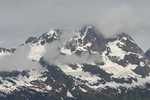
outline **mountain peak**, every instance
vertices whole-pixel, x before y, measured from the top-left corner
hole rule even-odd
[[[80,31],[82,33],[86,32],[88,34],[94,34],[103,38],[104,38],[102,34],[103,33],[100,33],[98,29],[93,25],[86,25],[82,27]]]
[[[93,25],[89,25],[85,26],[78,32],[71,39],[66,42],[64,48],[70,50],[70,51],[75,53],[79,55],[83,52],[88,52],[90,55],[96,52],[100,52],[99,53],[105,49],[105,44],[106,40],[104,38],[97,30]]]
[[[132,36],[127,35],[129,34],[122,32],[124,33],[122,33],[118,35],[117,34],[117,38],[120,40],[121,39],[125,40],[129,40],[133,42],[134,43],[136,42],[130,37]]]
[[[45,33],[38,37],[30,37],[26,40],[25,44],[30,44],[41,43],[39,44],[44,45],[46,42],[49,43],[55,40],[59,40],[60,39],[60,35],[59,31],[61,30],[55,29],[53,30],[51,30]]]
[[[93,25],[85,25],[81,28],[80,32],[83,32],[88,29],[93,28]]]

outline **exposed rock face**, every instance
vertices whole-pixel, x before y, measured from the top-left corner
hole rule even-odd
[[[60,34],[62,33],[58,32],[61,30],[56,29],[54,30],[52,30],[48,32],[43,34],[39,37],[30,37],[26,40],[25,44],[34,44],[39,42],[40,40],[41,45],[44,45],[47,41],[49,43],[60,38]]]
[[[144,55],[144,53],[140,47],[138,47],[138,46],[135,42],[130,36],[125,33],[121,33],[123,34],[118,35],[118,40],[121,40],[119,41],[123,43],[126,45],[121,45],[117,44],[118,46],[124,50],[124,51],[129,52],[137,53],[141,55]]]
[[[146,54],[146,55],[150,60],[150,49],[148,49],[145,54]]]
[[[17,49],[15,48],[7,49],[3,48],[0,48],[0,52],[8,52],[15,53],[13,52]]]
[[[1,48],[0,46],[0,57],[7,55],[10,55],[14,53],[15,52],[16,48],[7,49],[5,48]]]
[[[144,98],[148,100],[150,92],[149,93],[150,85],[150,68],[149,64],[150,50],[147,51],[146,54],[138,46],[130,36],[125,33],[120,34],[114,37],[106,39],[101,33],[97,31],[95,27],[91,26],[85,26],[79,31],[73,31],[73,35],[69,36],[72,31],[58,30],[52,30],[37,37],[31,37],[27,39],[27,41],[17,49],[8,49],[0,48],[0,52],[9,52],[14,55],[3,55],[7,57],[1,56],[0,62],[1,66],[0,77],[0,99],[4,100],[8,99],[37,100],[128,100],[130,97],[134,100],[141,98]],[[2,64],[2,61],[6,63],[9,59],[14,60],[8,64]],[[64,36],[68,37],[69,38],[64,38]],[[6,66],[9,69],[5,69]],[[20,50],[19,48],[24,48]],[[13,52],[16,50],[16,53]],[[65,34],[69,32],[69,34]]]

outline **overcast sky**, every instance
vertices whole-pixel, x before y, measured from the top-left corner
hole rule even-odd
[[[145,52],[147,48],[150,48],[150,11],[150,0],[0,0],[0,47],[4,47],[8,48],[15,47],[19,45],[25,41],[28,37],[33,36],[38,36],[52,29],[60,28],[61,29],[73,29],[80,30],[83,25],[88,24],[92,24],[96,26],[107,38],[117,33],[125,32],[131,36],[135,41]]]

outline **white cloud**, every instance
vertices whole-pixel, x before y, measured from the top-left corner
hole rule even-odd
[[[38,69],[42,69],[42,67],[38,62],[34,62],[30,60],[29,60],[28,56],[30,51],[30,47],[28,45],[24,45],[24,46],[19,47],[14,53],[13,55],[8,55],[0,58],[0,71],[11,71],[16,70],[21,71],[23,70],[36,69],[34,68]]]

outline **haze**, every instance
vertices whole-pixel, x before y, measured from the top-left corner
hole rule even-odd
[[[113,0],[109,1],[103,0],[0,0],[0,47],[4,47],[8,48],[15,47],[19,45],[25,41],[28,37],[33,36],[38,36],[47,31],[54,29],[69,29],[80,30],[84,25],[91,24],[95,25],[106,37],[110,37],[116,34],[124,32],[130,35],[145,52],[149,48],[150,38],[149,40],[150,34],[150,15],[149,11],[150,7],[150,1],[148,0],[140,1],[142,0]]]

